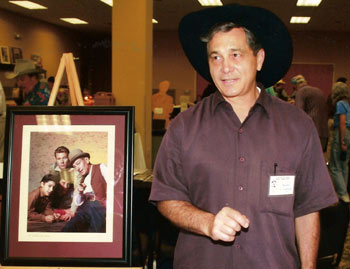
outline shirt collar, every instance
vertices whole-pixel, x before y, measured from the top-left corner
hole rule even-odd
[[[270,117],[272,112],[271,109],[271,97],[264,89],[256,88],[261,91],[260,92],[258,99],[257,98],[255,105],[252,107],[258,106],[262,107],[263,110],[263,112],[264,110],[268,117]],[[214,113],[216,109],[221,103],[223,103],[227,102],[225,100],[219,91],[217,90],[213,95],[213,104],[212,108]]]

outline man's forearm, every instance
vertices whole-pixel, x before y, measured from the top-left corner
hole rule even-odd
[[[157,203],[157,207],[160,212],[167,218],[177,226],[188,231],[203,235],[210,236],[210,231],[213,221],[215,217],[213,214],[203,211],[195,207],[191,203],[184,201],[171,200],[169,201],[161,201]]]
[[[319,213],[315,212],[307,215],[302,216],[295,219],[296,233],[297,240],[300,256],[301,261],[302,269],[307,269],[316,268],[316,262],[317,258],[319,241],[320,230]]]

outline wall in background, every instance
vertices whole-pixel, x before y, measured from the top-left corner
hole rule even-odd
[[[29,59],[33,53],[41,56],[43,67],[47,72],[47,77],[56,75],[62,54],[68,52],[72,52],[75,58],[79,58],[75,62],[80,80],[81,88],[89,88],[92,92],[101,91],[111,91],[111,50],[110,39],[102,36],[95,36],[94,38],[83,36],[82,34],[72,30],[57,26],[34,19],[17,15],[8,11],[0,10],[0,45],[5,46],[21,48],[23,57]],[[5,78],[5,69],[0,70],[0,80],[4,87],[13,87],[16,80],[9,80]],[[67,80],[64,76],[61,84],[67,84]],[[18,34],[19,38],[14,37]]]

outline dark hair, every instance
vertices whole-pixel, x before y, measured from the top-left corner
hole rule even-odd
[[[54,175],[50,174],[46,174],[41,180],[41,182],[46,183],[50,181],[52,181],[56,183],[56,181]]]
[[[242,28],[244,31],[246,35],[247,42],[249,46],[252,50],[255,56],[256,56],[259,50],[263,48],[260,42],[258,41],[256,36],[251,31],[244,27],[239,25],[232,22],[225,22],[223,23],[219,23],[212,26],[206,34],[201,37],[201,41],[207,43],[207,49],[209,43],[215,34],[219,32],[228,32],[233,29],[236,28]]]
[[[341,82],[346,83],[347,81],[348,80],[344,77],[340,77],[335,81],[337,82]]]
[[[56,154],[59,153],[66,153],[67,155],[68,156],[70,152],[68,148],[64,146],[61,146],[57,148],[56,149],[54,153],[55,158],[56,156]]]
[[[55,79],[53,76],[51,76],[48,78],[48,82],[50,82],[54,83]]]

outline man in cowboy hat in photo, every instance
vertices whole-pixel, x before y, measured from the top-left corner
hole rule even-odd
[[[73,198],[73,202],[78,208],[74,216],[65,226],[62,231],[67,232],[105,232],[106,226],[106,208],[107,186],[106,177],[107,179],[107,167],[103,164],[97,164],[95,165],[90,163],[90,154],[79,149],[74,149],[69,153],[70,167],[73,167],[82,177],[81,182],[77,189]]]
[[[257,81],[267,87],[271,86],[283,77],[290,65],[292,58],[292,42],[287,29],[278,17],[266,9],[237,5],[228,5],[194,12],[184,17],[179,25],[179,37],[186,55],[199,74],[216,85],[218,91],[179,115],[172,121],[160,147],[155,165],[150,201],[155,202],[161,213],[181,228],[175,251],[174,268],[315,268],[319,236],[319,210],[332,204],[337,200],[324,160],[317,132],[312,121],[304,112],[257,87]]]
[[[35,63],[27,59],[17,59],[15,67],[13,72],[6,72],[6,78],[11,79],[16,79],[17,85],[22,91],[24,96],[23,105],[47,105],[49,100],[50,95],[50,91],[47,84],[40,81],[40,74],[46,72],[44,69],[38,68],[36,67]]]

